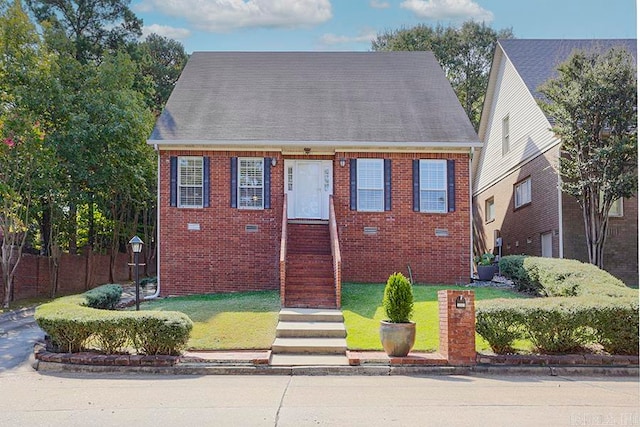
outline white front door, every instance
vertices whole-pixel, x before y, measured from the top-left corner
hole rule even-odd
[[[285,190],[288,200],[288,219],[328,219],[329,195],[332,194],[332,162],[320,160],[285,160]]]

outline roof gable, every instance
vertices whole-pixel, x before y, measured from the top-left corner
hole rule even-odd
[[[636,39],[575,39],[571,40],[553,39],[505,39],[498,42],[504,53],[514,66],[534,97],[539,99],[543,96],[538,92],[538,88],[546,81],[557,76],[557,66],[566,61],[571,53],[576,50],[598,50],[605,51],[615,47],[623,47],[637,59]]]
[[[217,142],[254,141],[285,142],[289,141],[378,142],[394,145],[409,142],[459,143],[463,146],[478,143],[478,137],[438,63],[431,52],[220,52],[196,52],[190,58],[154,129],[149,142],[162,144],[177,141],[195,141],[213,144]]]

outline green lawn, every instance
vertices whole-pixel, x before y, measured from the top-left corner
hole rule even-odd
[[[349,349],[382,350],[379,335],[379,322],[385,318],[383,309],[381,304],[384,291],[384,284],[344,284],[342,294],[342,306],[346,327],[348,332],[347,343]],[[439,333],[437,291],[445,289],[474,290],[476,300],[500,298],[523,298],[523,296],[512,291],[492,288],[471,288],[459,286],[436,286],[414,285],[414,314],[412,320],[416,322],[416,339],[414,350],[419,351],[436,351],[439,344]],[[478,351],[489,350],[489,345],[476,333],[476,347]]]
[[[180,311],[188,315],[195,324],[188,345],[189,349],[211,350],[238,349],[269,349],[274,339],[278,313],[280,306],[279,295],[277,291],[188,296],[162,299],[146,302],[140,308],[144,310],[163,310]],[[347,342],[349,349],[361,349],[382,350],[379,338],[379,321],[384,318],[381,304],[384,288],[384,284],[344,284],[342,292],[342,307],[348,333]],[[445,289],[470,289],[465,287],[445,286],[425,286],[415,285],[414,290],[415,307],[413,320],[417,323],[416,351],[435,351],[438,346],[439,335],[438,324],[437,290]],[[522,296],[510,291],[490,288],[474,288],[477,299],[508,298],[522,298]],[[481,338],[477,337],[477,350],[485,350],[490,347]]]

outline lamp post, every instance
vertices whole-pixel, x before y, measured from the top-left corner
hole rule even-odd
[[[139,290],[139,255],[142,249],[144,243],[138,236],[134,236],[129,242],[130,245],[134,254],[135,278],[135,282],[136,296],[135,300],[136,304],[136,310],[139,310],[140,297]]]

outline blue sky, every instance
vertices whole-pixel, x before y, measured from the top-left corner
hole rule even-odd
[[[635,0],[132,0],[131,7],[139,17],[143,19],[146,33],[154,32],[181,41],[188,53],[195,51],[365,51],[370,49],[370,40],[382,31],[414,26],[420,23],[429,24],[458,25],[468,19],[485,22],[495,29],[511,28],[517,38],[637,38],[637,6]]]

